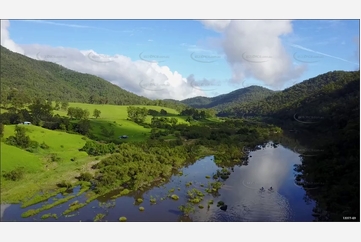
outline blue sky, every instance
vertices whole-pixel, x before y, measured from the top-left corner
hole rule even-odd
[[[214,21],[204,22],[196,20],[53,20],[10,20],[10,25],[7,29],[10,39],[24,50],[23,54],[34,58],[32,49],[48,48],[53,53],[61,47],[67,48],[67,53],[60,64],[77,71],[95,74],[132,92],[152,98],[171,98],[182,99],[197,95],[208,96],[220,95],[249,85],[259,85],[275,90],[281,90],[303,80],[334,70],[352,71],[359,68],[359,20],[295,20],[280,24],[276,24],[271,20],[255,25],[244,23],[233,23],[219,29],[220,22]],[[141,90],[123,80],[132,81],[131,70],[142,72],[136,78],[148,74],[163,80],[157,73],[188,79],[192,74],[197,92],[181,91],[179,85],[162,85],[174,89],[173,91]],[[107,69],[103,66],[92,66],[86,69],[71,58],[70,49],[94,52],[113,59],[121,56],[130,58],[129,62],[123,62],[121,67],[112,66]],[[123,67],[143,60],[157,62],[157,67],[129,66],[129,70]],[[163,72],[167,66],[171,74],[165,74]],[[278,64],[269,64],[278,60]],[[241,51],[240,46],[245,47]]]

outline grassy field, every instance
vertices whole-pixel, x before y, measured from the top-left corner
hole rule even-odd
[[[23,125],[26,129],[28,136],[29,134],[30,139],[39,142],[39,144],[43,143],[43,142],[49,146],[49,149],[44,150],[40,148],[38,152],[34,154],[24,151],[20,149],[20,150],[29,154],[38,156],[42,161],[46,161],[46,156],[52,153],[56,153],[59,158],[63,161],[69,161],[73,158],[82,158],[88,155],[84,152],[80,152],[77,150],[84,146],[86,141],[84,137],[80,135],[74,134],[69,134],[64,132],[45,129],[37,126],[31,125]],[[10,136],[10,135],[14,135],[15,125],[6,125],[4,131],[4,139]],[[11,152],[9,157],[5,155],[1,158],[5,165],[10,159],[14,164],[14,162]]]
[[[127,121],[127,108],[129,105],[119,106],[121,105],[110,105],[77,103],[69,103],[69,107],[78,107],[80,108],[89,110],[89,111],[92,116],[94,108],[95,109],[97,109],[101,111],[101,116],[97,119],[103,120],[112,121]],[[130,105],[136,107],[151,109],[158,111],[162,109],[166,110],[169,115],[169,116],[173,116],[178,119],[178,122],[186,122],[183,117],[178,116],[179,113],[176,110],[168,108],[156,106]],[[58,114],[64,116],[66,116],[67,112],[65,111],[60,110],[58,111],[54,111],[54,114]],[[148,116],[146,121],[150,124],[151,117],[152,116]]]
[[[135,141],[142,141],[148,137],[151,130],[150,128],[145,128],[131,121],[127,120],[128,116],[127,112],[127,108],[129,105],[124,106],[114,105],[86,104],[82,103],[69,103],[69,107],[78,107],[83,109],[87,109],[90,113],[91,117],[91,121],[92,133],[99,137],[104,137],[101,132],[101,128],[102,126],[108,129],[114,129],[114,134],[113,138],[117,139],[116,138],[122,135],[127,135],[130,142]],[[164,117],[173,117],[178,119],[178,123],[188,123],[185,121],[185,117],[178,116],[178,112],[172,109],[156,106],[148,106],[132,105],[135,107],[142,107],[159,111],[162,109],[167,110],[168,115]],[[96,119],[92,116],[94,109],[97,109],[101,111],[100,117]],[[68,112],[60,110],[54,112],[54,114],[58,114],[62,116],[66,116]],[[150,124],[151,120],[151,116],[147,116],[146,120],[145,122]]]
[[[1,203],[17,203],[26,201],[39,192],[44,192],[57,188],[56,184],[64,180],[70,182],[76,182],[75,178],[81,172],[90,171],[92,166],[104,157],[90,157],[84,152],[78,150],[83,147],[87,139],[85,136],[58,131],[49,130],[33,125],[24,125],[31,140],[35,140],[40,144],[44,143],[49,146],[48,150],[39,148],[36,152],[32,153],[16,147],[7,145],[4,142],[7,137],[14,135],[15,125],[6,125],[4,128],[4,136],[1,143],[1,169],[6,172],[11,171],[19,167],[24,167],[25,171],[24,177],[18,181],[13,181],[5,180],[3,176],[1,178]],[[114,130],[114,138],[124,135],[129,135],[127,142],[131,142],[142,141],[149,136],[151,129],[139,125],[131,121],[127,120],[127,106],[86,104],[80,103],[70,103],[68,107],[79,107],[83,109],[87,109],[92,117],[94,108],[101,111],[100,117],[96,119],[91,117],[92,134],[102,136],[101,126]],[[172,109],[155,106],[136,106],[159,111],[164,108],[168,113],[167,117],[173,117],[178,119],[178,123],[189,123],[185,121],[186,117],[178,116],[178,112]],[[66,116],[68,112],[59,110],[53,112],[62,116]],[[58,161],[52,161],[50,157],[55,154],[58,158]],[[150,123],[152,116],[148,116],[145,122]],[[173,139],[174,137],[170,135],[167,139]]]
[[[4,171],[9,171],[14,169],[18,167],[23,167],[27,170],[26,171],[31,173],[40,172],[42,171],[43,165],[39,156],[13,146],[8,145],[4,143],[1,143],[1,170]]]
[[[21,201],[31,196],[35,193],[43,190],[56,188],[56,184],[63,180],[73,180],[76,175],[83,169],[87,169],[89,161],[94,161],[94,158],[89,157],[85,152],[79,152],[78,149],[82,148],[86,141],[84,137],[80,135],[68,134],[64,132],[48,130],[37,126],[30,125],[26,126],[27,134],[32,139],[40,143],[45,142],[50,148],[44,150],[40,148],[35,153],[31,153],[19,148],[1,142],[1,170],[6,172],[13,170],[18,167],[24,167],[25,171],[24,178],[19,181],[9,181],[1,177],[1,202],[8,202],[12,203]],[[5,125],[3,141],[9,136],[14,134],[15,125]],[[54,162],[49,160],[50,154],[56,154],[60,161]]]

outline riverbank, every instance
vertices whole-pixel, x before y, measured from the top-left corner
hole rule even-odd
[[[216,164],[214,156],[207,156],[180,168],[179,172],[174,172],[167,180],[136,190],[126,192],[125,188],[102,195],[89,193],[80,194],[79,187],[71,193],[30,206],[24,209],[19,205],[12,205],[5,210],[5,221],[115,221],[119,221],[120,217],[125,217],[127,221],[150,222],[161,221],[165,222],[178,221],[311,221],[312,206],[302,202],[305,190],[294,185],[293,174],[293,164],[299,162],[298,154],[280,145],[266,144],[263,148],[252,151],[247,155],[250,156],[248,165],[239,164],[226,168]],[[273,193],[267,190],[263,193],[258,192],[261,186],[274,188]],[[52,207],[52,203],[60,205]]]

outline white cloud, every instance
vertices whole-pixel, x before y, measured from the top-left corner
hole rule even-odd
[[[288,81],[300,77],[306,67],[302,65],[294,66],[291,58],[287,53],[280,38],[282,36],[292,32],[292,28],[291,21],[278,21],[232,20],[203,20],[202,22],[206,28],[222,33],[222,46],[233,72],[231,82],[236,83],[240,83],[246,78],[254,78],[260,80],[266,85],[275,88],[280,88]]]
[[[25,51],[25,55],[35,59],[45,60],[57,63],[68,68],[79,72],[92,74],[98,76],[131,92],[153,99],[161,99],[170,98],[179,100],[199,95],[203,95],[203,92],[192,87],[182,75],[177,72],[173,72],[166,66],[160,66],[159,64],[141,60],[137,61],[133,61],[128,57],[120,55],[110,56],[99,54],[92,50],[87,50],[81,51],[71,48],[45,46],[41,45],[23,45],[22,47]]]
[[[180,100],[200,95],[205,95],[203,91],[192,87],[182,75],[176,71],[172,71],[166,66],[161,66],[157,63],[153,63],[142,60],[138,61],[133,61],[129,58],[121,55],[109,56],[99,54],[92,50],[80,50],[72,48],[62,47],[56,47],[34,44],[20,46],[10,39],[8,29],[9,25],[9,21],[2,21],[1,30],[1,45],[11,50],[25,55],[31,58],[39,60],[43,60],[57,63],[69,69],[83,73],[93,74],[136,94],[153,99],[161,99],[170,98]]]
[[[9,32],[10,22],[7,20],[1,20],[1,45],[6,48],[14,52],[21,53],[19,54],[24,54],[24,50],[17,45],[13,40],[11,40]]]
[[[217,32],[223,32],[228,26],[231,22],[233,20],[200,20],[207,29],[211,29]]]

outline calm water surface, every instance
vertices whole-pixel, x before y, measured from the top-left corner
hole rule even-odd
[[[1,210],[2,221],[68,221],[66,222],[92,221],[98,213],[106,214],[102,221],[118,221],[119,217],[123,216],[127,217],[127,221],[147,222],[198,221],[231,222],[260,222],[313,221],[312,210],[314,202],[304,202],[305,190],[295,184],[293,166],[300,163],[300,156],[292,149],[288,149],[280,145],[275,149],[269,142],[265,148],[251,152],[248,165],[235,166],[231,174],[217,194],[207,195],[201,203],[205,208],[201,209],[195,204],[195,211],[188,217],[183,216],[178,207],[187,203],[186,192],[193,188],[204,191],[208,183],[214,181],[205,177],[212,176],[219,168],[213,161],[213,156],[206,157],[189,166],[182,169],[184,175],[174,175],[166,185],[159,187],[152,187],[147,191],[140,191],[115,199],[110,199],[112,194],[99,198],[88,205],[66,216],[62,215],[73,201],[85,202],[86,197],[82,195],[61,205],[28,218],[21,218],[21,214],[27,210],[41,207],[44,203],[21,209],[19,205],[2,205]],[[57,214],[58,220],[51,218],[42,220],[41,216],[48,213]],[[175,189],[171,194],[179,195],[179,200],[173,200],[166,197],[171,189]],[[222,201],[228,206],[226,211],[221,210],[217,205],[217,201]],[[135,198],[142,198],[144,202],[140,204],[135,203]],[[154,206],[150,202],[151,197],[156,198],[157,202]],[[214,204],[207,208],[208,201],[212,199]],[[139,206],[145,207],[145,211],[139,211]],[[192,182],[192,186],[186,187],[187,182]],[[55,199],[49,199],[47,203],[52,203]],[[260,191],[261,187],[265,187],[265,191]],[[273,186],[273,191],[267,190]],[[79,189],[74,189],[75,194]],[[63,197],[59,193],[58,198]]]

